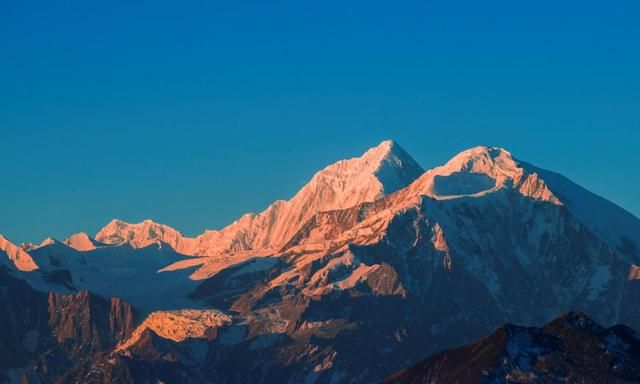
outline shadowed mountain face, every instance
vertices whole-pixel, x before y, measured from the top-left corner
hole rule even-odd
[[[130,335],[133,330],[135,322],[134,311],[130,305],[117,298],[105,299],[85,291],[70,295],[51,293],[43,293],[35,290],[23,281],[15,278],[0,269],[0,306],[2,310],[0,317],[0,382],[5,381],[13,382],[24,377],[26,382],[47,383],[62,380],[76,366],[87,363],[100,354],[112,350],[121,341]]]
[[[490,335],[463,347],[438,353],[419,363],[384,380],[383,384],[430,384],[445,383],[449,384],[500,383],[637,383],[640,379],[640,339],[637,333],[624,325],[603,328],[582,313],[568,312],[540,328],[508,325],[499,328]]]
[[[220,231],[208,231],[195,238],[187,238],[174,229],[149,221],[135,224],[113,221],[94,238],[82,233],[61,242],[51,239],[19,250],[5,239],[3,266],[12,277],[45,298],[47,319],[52,308],[69,308],[70,313],[85,314],[93,301],[76,292],[84,289],[105,297],[119,296],[136,307],[142,316],[133,326],[118,310],[98,311],[91,318],[99,332],[75,330],[76,318],[55,309],[55,323],[69,336],[56,343],[76,346],[63,354],[73,357],[76,350],[91,357],[78,366],[61,365],[68,380],[88,382],[170,382],[183,381],[227,383],[373,383],[434,353],[468,343],[507,323],[541,326],[568,309],[582,311],[606,327],[620,322],[640,330],[640,254],[640,221],[622,209],[558,176],[514,159],[509,152],[499,148],[477,147],[460,153],[444,165],[424,172],[401,148],[386,141],[357,158],[338,162],[320,171],[292,200],[275,203],[259,215],[246,215]],[[41,370],[27,368],[45,357],[36,353],[13,364],[36,378]],[[35,321],[24,325],[23,336],[42,323]],[[41,292],[56,291],[54,300]],[[80,349],[87,343],[98,352]],[[43,305],[38,299],[26,307]],[[33,316],[34,311],[16,316]]]

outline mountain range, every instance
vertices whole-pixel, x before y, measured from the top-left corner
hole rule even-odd
[[[0,378],[36,383],[65,382],[368,383],[378,381],[435,353],[472,342],[506,323],[541,326],[568,310],[583,312],[606,328],[621,323],[640,330],[640,220],[618,206],[590,192],[562,176],[519,160],[502,148],[480,146],[463,151],[441,166],[425,171],[398,144],[386,140],[359,157],[338,162],[320,171],[289,201],[277,201],[258,214],[246,214],[225,228],[188,237],[168,226],[148,220],[133,224],[114,219],[93,237],[81,232],[61,241],[50,238],[39,244],[15,244],[0,236],[1,302],[6,311],[0,318]],[[486,363],[497,370],[497,356],[507,347],[500,347]],[[530,332],[507,326],[500,336]],[[522,376],[542,374],[519,365]]]

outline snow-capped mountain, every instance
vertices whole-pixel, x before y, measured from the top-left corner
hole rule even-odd
[[[119,245],[128,244],[134,248],[143,248],[153,244],[166,243],[176,250],[180,249],[181,245],[185,238],[180,232],[168,226],[156,223],[151,220],[145,220],[140,223],[131,224],[117,219],[114,219],[103,228],[96,234],[96,240],[104,244],[111,245]]]
[[[112,221],[95,236],[97,240],[106,244],[119,244],[128,243],[137,249],[158,241],[168,244],[183,255],[204,256],[218,256],[251,250],[276,249],[290,239],[293,234],[316,213],[326,211],[349,208],[365,202],[371,202],[406,186],[422,174],[423,170],[404,150],[391,141],[385,141],[376,147],[369,150],[359,157],[340,161],[318,172],[294,197],[287,201],[281,200],[272,204],[260,214],[246,214],[233,223],[221,230],[208,230],[194,238],[186,238],[179,232],[167,226],[155,223],[149,220],[136,224],[130,224],[117,220]]]
[[[72,248],[78,251],[88,251],[96,249],[96,248],[105,245],[90,237],[86,232],[80,232],[72,235],[63,241],[67,245]]]
[[[505,149],[481,146],[461,152],[445,164],[424,172],[399,145],[386,141],[357,158],[340,161],[319,172],[289,201],[277,201],[260,214],[247,214],[225,228],[190,238],[167,226],[147,220],[134,225],[114,219],[93,238],[81,233],[61,242],[50,240],[27,252],[39,271],[18,273],[38,289],[66,292],[83,288],[106,297],[120,296],[151,317],[141,323],[134,337],[107,358],[95,358],[74,374],[126,372],[130,376],[146,371],[145,380],[164,380],[188,376],[211,382],[309,382],[364,383],[380,379],[436,351],[466,343],[507,322],[540,326],[568,308],[585,312],[604,325],[621,322],[640,329],[640,267],[640,219],[558,175],[517,160]],[[192,325],[200,317],[214,320],[206,330]],[[194,338],[171,338],[170,334],[198,335]],[[189,332],[174,331],[181,324],[189,324]],[[239,369],[249,360],[253,369]],[[96,382],[109,381],[98,374]]]

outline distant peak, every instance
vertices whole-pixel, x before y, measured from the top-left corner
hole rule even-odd
[[[376,146],[369,149],[358,157],[339,161],[325,168],[316,174],[303,190],[310,187],[314,189],[319,185],[332,185],[332,194],[347,196],[357,196],[359,200],[348,199],[344,202],[331,207],[323,207],[327,209],[343,209],[364,201],[371,201],[405,187],[420,176],[424,171],[411,156],[392,140],[385,140]],[[322,180],[321,184],[316,182]]]
[[[142,248],[157,242],[158,240],[169,244],[175,249],[179,240],[183,237],[180,232],[168,226],[154,222],[153,220],[147,219],[137,223],[128,223],[118,219],[114,219],[96,234],[95,239],[102,244],[111,245],[118,245],[128,243],[135,248]]]
[[[484,159],[498,160],[499,159],[508,160],[513,160],[510,152],[505,149],[500,147],[484,146],[477,146],[463,151],[454,156],[450,161],[478,161]]]
[[[482,146],[478,146],[462,151],[449,160],[444,166],[437,168],[439,174],[450,174],[456,172],[464,172],[483,173],[488,175],[495,179],[501,179],[506,178],[519,180],[523,173],[523,169],[519,167],[509,151],[499,147]]]
[[[383,140],[383,141],[379,143],[377,147],[382,148],[386,148],[390,149],[394,147],[396,144],[394,140],[388,139],[387,140]]]
[[[103,230],[107,228],[124,228],[129,227],[152,226],[157,226],[168,227],[164,225],[156,222],[150,219],[146,219],[140,222],[136,223],[132,223],[128,222],[118,219],[112,219],[103,229]]]
[[[425,195],[438,199],[448,199],[471,196],[478,197],[506,188],[515,189],[522,195],[538,201],[544,201],[559,205],[563,205],[537,173],[529,171],[504,148],[488,146],[476,146],[456,154],[445,164],[430,170],[413,183],[410,189],[413,194]]]
[[[42,247],[55,244],[60,242],[58,240],[52,237],[48,237],[40,243],[39,247]]]
[[[4,252],[17,269],[21,271],[32,271],[39,268],[37,265],[28,253],[23,249],[17,246],[10,241],[2,235],[0,235],[0,250]]]
[[[376,146],[371,148],[364,153],[361,157],[361,159],[374,159],[381,160],[390,155],[398,153],[404,156],[409,156],[397,143],[392,140],[384,140]]]
[[[131,225],[131,224],[122,220],[118,219],[112,219],[105,227],[116,226],[118,227]]]
[[[102,245],[101,244],[84,232],[80,232],[72,235],[63,241],[63,243],[79,251],[87,251],[95,249],[98,245]]]

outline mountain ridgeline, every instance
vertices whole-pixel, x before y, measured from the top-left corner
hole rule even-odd
[[[40,244],[16,245],[0,237],[2,279],[11,282],[0,287],[11,311],[0,315],[0,322],[13,325],[0,342],[0,352],[16,358],[3,360],[0,372],[8,381],[23,378],[29,382],[153,383],[157,382],[266,383],[366,383],[379,381],[440,351],[468,344],[507,323],[540,327],[567,310],[583,312],[606,328],[621,323],[640,330],[640,220],[621,208],[554,173],[517,160],[505,149],[480,146],[461,152],[444,165],[425,171],[395,142],[385,141],[356,158],[340,161],[320,171],[290,200],[275,202],[259,214],[247,214],[223,229],[206,231],[195,237],[186,237],[173,228],[148,220],[135,224],[114,220],[93,237],[81,232],[61,241],[49,239]],[[505,356],[505,339],[527,337],[538,343],[561,343],[563,335],[507,326],[488,337],[493,346],[471,370],[496,372],[485,382],[504,382],[509,377],[551,382],[549,370],[516,361],[517,372],[498,366],[498,356]],[[393,377],[447,377],[439,367],[466,359],[483,345],[449,355],[436,355],[424,370]],[[636,365],[616,370],[596,366],[603,381],[623,382],[638,372]],[[585,343],[585,353],[602,353],[592,337],[609,338],[603,327],[596,336],[571,333],[571,343]],[[8,289],[21,291],[19,304]],[[556,353],[574,358],[564,346]],[[631,330],[620,336],[630,345]],[[64,363],[51,367],[52,355]],[[637,357],[621,357],[637,365]],[[463,374],[451,378],[466,381]]]
[[[386,379],[382,384],[420,384],[443,383],[452,384],[497,383],[501,382],[524,383],[636,383],[640,380],[640,339],[638,333],[623,325],[617,325],[607,328],[601,326],[582,313],[568,312],[541,327],[525,327],[508,324],[499,328],[490,335],[463,347],[438,353],[408,369],[399,372]]]

